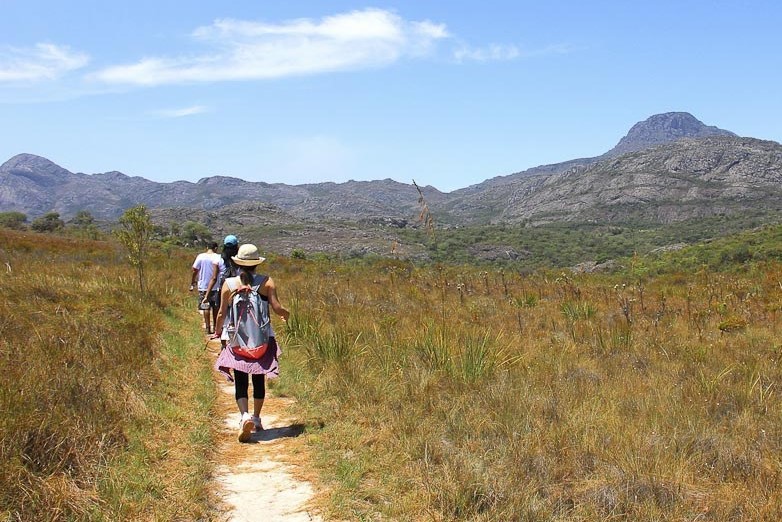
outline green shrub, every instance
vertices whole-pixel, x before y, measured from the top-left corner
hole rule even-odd
[[[63,229],[65,225],[64,221],[60,217],[59,213],[55,212],[50,212],[32,221],[31,228],[37,232],[54,232]]]
[[[0,212],[0,227],[3,227],[18,230],[23,229],[27,220],[27,217],[24,213],[11,211],[12,212]]]

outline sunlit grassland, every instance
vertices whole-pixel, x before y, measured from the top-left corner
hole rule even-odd
[[[135,271],[130,270],[121,248],[111,243],[0,229],[0,395],[0,520],[193,520],[207,513],[208,454],[212,445],[208,418],[214,392],[196,316],[185,302],[190,256],[152,254],[148,260],[148,295],[140,296]]]
[[[658,260],[635,259],[618,275],[576,275],[561,271],[524,272],[451,266],[418,267],[402,262],[347,263],[270,258],[264,267],[278,282],[281,299],[293,312],[289,323],[275,325],[283,346],[282,379],[273,390],[298,397],[327,497],[320,500],[327,520],[781,520],[782,412],[780,401],[782,266],[753,246],[748,258],[742,240],[712,267],[753,260],[725,273],[699,267],[708,251],[676,253],[687,273]],[[110,243],[0,230],[0,520],[207,520],[209,458],[213,443],[209,420],[214,391],[198,318],[185,294],[192,255],[154,251],[148,263],[148,295],[143,298],[120,248]]]
[[[782,412],[780,408],[782,267],[771,261],[728,274],[705,270],[648,277],[639,269],[615,276],[538,272],[531,275],[453,267],[418,268],[401,262],[380,262],[365,266],[302,261],[271,263],[270,267],[294,313],[284,332],[283,384],[300,398],[311,426],[323,426],[310,434],[323,480],[332,488],[325,502],[327,516],[350,519],[441,520],[772,520],[782,519]]]

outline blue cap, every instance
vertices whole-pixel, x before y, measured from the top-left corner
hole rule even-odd
[[[230,245],[234,246],[238,245],[238,240],[236,236],[232,235],[227,235],[224,240],[224,245]]]

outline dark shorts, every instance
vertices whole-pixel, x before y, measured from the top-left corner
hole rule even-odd
[[[218,291],[212,291],[209,296],[208,303],[212,309],[218,309],[220,302],[220,295]],[[198,303],[199,310],[201,309],[200,307],[206,293],[205,291],[199,291]]]

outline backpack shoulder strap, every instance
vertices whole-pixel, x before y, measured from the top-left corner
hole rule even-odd
[[[268,279],[268,275],[259,274],[255,274],[254,277],[252,287],[257,293],[264,284],[265,284]]]

